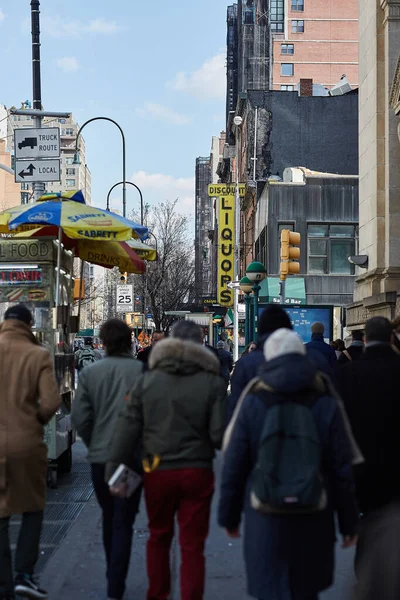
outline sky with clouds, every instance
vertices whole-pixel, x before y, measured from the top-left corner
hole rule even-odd
[[[107,116],[117,121],[124,130],[127,141],[127,171],[129,178],[142,188],[145,201],[149,203],[179,198],[180,211],[193,217],[194,197],[194,171],[195,157],[209,155],[212,135],[218,135],[224,127],[225,106],[226,14],[227,0],[189,0],[178,2],[171,0],[106,0],[41,0],[42,101],[47,110],[72,111],[79,123],[96,116]],[[0,0],[0,102],[9,107],[31,98],[30,0]],[[105,206],[106,193],[112,185],[121,179],[121,144],[118,130],[109,123],[96,122],[85,127],[86,159],[92,174],[92,197],[94,205]],[[134,188],[128,188],[128,209],[137,207],[138,199]],[[112,196],[112,205],[119,206],[121,192],[117,189]]]

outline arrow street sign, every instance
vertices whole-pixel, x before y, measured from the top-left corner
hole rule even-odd
[[[19,183],[28,182],[26,183],[35,182],[47,182],[60,181],[60,159],[54,159],[52,160],[33,160],[29,161],[23,160],[15,160],[15,182]]]
[[[60,158],[60,130],[56,127],[50,127],[48,128],[27,128],[15,129],[14,134],[14,151],[16,159],[27,158],[31,159],[42,158]]]

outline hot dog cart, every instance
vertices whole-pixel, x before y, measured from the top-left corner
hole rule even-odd
[[[24,303],[31,311],[34,319],[33,332],[40,344],[46,347],[54,357],[55,371],[62,403],[60,409],[46,427],[44,438],[48,447],[49,469],[49,484],[54,487],[57,483],[57,470],[68,471],[72,468],[72,446],[74,438],[71,422],[71,411],[75,385],[74,355],[73,351],[74,319],[71,315],[73,303],[73,254],[62,247],[60,264],[59,305],[55,310],[57,258],[57,242],[51,239],[20,240],[0,238],[0,320],[4,319],[4,314],[8,307],[17,303]]]

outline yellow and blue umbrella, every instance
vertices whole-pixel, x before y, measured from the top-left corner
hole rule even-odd
[[[69,237],[73,239],[80,239],[106,241],[129,241],[132,237],[143,239],[148,238],[148,229],[144,226],[111,212],[85,204],[82,193],[76,192],[72,195],[68,193],[43,195],[36,203],[6,210],[0,213],[0,232],[9,233],[16,230],[21,232],[25,227],[34,228],[40,226],[54,226],[60,228]]]

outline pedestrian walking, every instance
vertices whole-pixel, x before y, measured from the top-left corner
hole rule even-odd
[[[231,538],[240,537],[241,512],[244,512],[244,548],[248,594],[259,600],[317,600],[319,592],[331,586],[333,579],[335,535],[334,510],[337,514],[344,547],[349,547],[355,543],[358,517],[351,466],[352,454],[341,411],[335,399],[326,394],[324,384],[312,362],[308,359],[304,345],[296,334],[288,329],[281,329],[270,335],[264,345],[265,363],[263,372],[236,409],[229,439],[224,440],[225,451],[218,516],[219,523]],[[259,488],[253,487],[261,481],[261,493],[269,492],[272,496],[269,508],[259,500]],[[301,410],[301,420],[296,419]]]
[[[204,591],[205,575],[204,545],[208,534],[211,502],[214,489],[213,461],[215,449],[220,447],[224,428],[226,385],[219,375],[220,365],[214,354],[202,346],[203,336],[201,328],[192,321],[179,321],[172,329],[172,337],[158,343],[151,353],[149,368],[132,390],[129,401],[117,424],[112,447],[110,473],[121,463],[126,464],[134,454],[139,441],[143,437],[143,453],[145,460],[144,490],[149,523],[150,537],[147,544],[147,567],[149,582],[147,600],[166,600],[171,597],[170,549],[174,533],[175,514],[178,520],[181,557],[180,580],[181,600],[202,600]]]
[[[32,332],[32,314],[24,305],[20,304],[7,309],[3,322],[0,326],[0,378],[2,389],[0,396],[0,599],[13,599],[17,593],[29,598],[47,598],[47,592],[41,588],[34,576],[35,566],[39,556],[39,548],[46,494],[47,448],[43,440],[44,427],[61,405],[52,359],[48,351],[40,346]],[[9,533],[10,517],[15,514],[22,514],[22,520],[15,556],[15,581],[13,575]]]
[[[242,392],[250,381],[258,375],[258,371],[265,361],[263,351],[264,344],[269,335],[278,329],[283,328],[292,329],[290,319],[286,311],[280,305],[270,305],[265,308],[260,317],[259,322],[259,330],[260,340],[257,345],[255,350],[241,357],[235,365],[231,380],[231,394],[228,399],[227,412],[227,422],[229,422],[234,412],[237,403]]]
[[[148,346],[140,350],[137,355],[137,359],[142,362],[144,366],[144,370],[147,370],[150,356],[153,349],[157,343],[164,339],[165,335],[162,331],[158,330],[154,330],[152,334],[151,339],[151,344]]]
[[[108,599],[121,600],[124,594],[126,577],[128,572],[131,552],[134,520],[139,509],[141,487],[129,498],[117,498],[111,495],[105,479],[105,466],[110,457],[110,446],[118,415],[125,405],[129,391],[139,378],[143,370],[143,365],[132,356],[131,347],[131,330],[122,320],[110,319],[101,326],[100,336],[107,355],[103,360],[85,368],[80,375],[76,397],[73,405],[72,420],[74,426],[88,449],[88,459],[91,464],[91,473],[97,500],[102,510],[103,532],[103,541],[107,565]],[[140,461],[131,454],[128,465],[140,471]]]
[[[340,357],[338,359],[338,365],[343,365],[350,361],[358,360],[362,357],[364,350],[364,330],[353,330],[352,333],[352,342],[348,348],[343,350]]]
[[[399,432],[400,426],[400,406],[398,396],[398,380],[400,369],[400,356],[392,349],[392,324],[384,317],[374,317],[367,322],[365,329],[365,350],[360,360],[349,362],[338,369],[336,376],[336,384],[345,406],[355,438],[366,461],[354,468],[357,496],[363,518],[361,524],[356,564],[366,549],[365,541],[370,523],[374,521],[377,513],[392,503],[400,500],[400,479],[398,473],[399,468],[400,444]]]
[[[256,350],[257,348],[257,344],[253,341],[246,346],[246,347],[241,356],[242,357]]]
[[[225,342],[221,340],[217,344],[217,351],[221,366],[221,375],[225,381],[228,387],[230,380],[230,378],[233,367],[233,359],[232,354],[225,349]]]
[[[91,365],[98,360],[101,359],[101,355],[99,353],[97,356],[93,346],[93,342],[92,338],[85,338],[83,348],[78,349],[75,353],[75,358],[76,368],[79,375],[83,369],[88,366]]]
[[[323,324],[324,323],[316,322],[311,325],[311,341],[306,344],[307,353],[309,357],[320,370],[331,376],[337,363],[337,358],[335,349],[324,341],[325,328]]]

